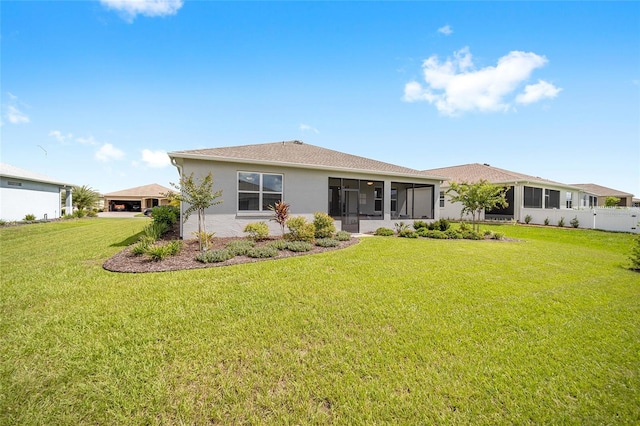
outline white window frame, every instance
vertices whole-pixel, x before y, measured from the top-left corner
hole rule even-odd
[[[284,174],[271,172],[260,172],[244,170],[237,171],[237,177],[236,181],[237,189],[236,191],[237,197],[236,209],[238,214],[255,213],[260,213],[269,212],[269,209],[263,209],[263,200],[264,194],[280,194],[279,198],[280,202],[284,200]],[[243,174],[254,174],[259,175],[259,188],[257,191],[245,190],[240,190],[240,175]],[[240,210],[240,194],[258,194],[258,210]],[[265,175],[280,176],[281,180],[281,192],[264,191],[263,184]]]

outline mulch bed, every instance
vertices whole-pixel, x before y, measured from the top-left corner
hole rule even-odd
[[[196,260],[196,256],[199,252],[199,245],[197,239],[184,240],[182,249],[178,255],[168,257],[160,261],[153,261],[147,255],[137,256],[131,252],[131,247],[126,248],[109,259],[103,264],[104,269],[114,272],[133,273],[160,272],[206,268],[226,266],[298,256],[309,255],[345,248],[357,243],[359,239],[352,237],[349,241],[340,242],[339,246],[329,248],[314,246],[312,250],[307,252],[293,252],[286,250],[279,251],[278,257],[257,259],[244,256],[237,256],[224,262],[214,263],[203,263]],[[214,238],[210,250],[223,249],[231,241],[247,238]],[[179,239],[179,233],[177,227],[162,236],[161,240],[167,241]],[[256,247],[267,244],[276,237],[256,243]]]

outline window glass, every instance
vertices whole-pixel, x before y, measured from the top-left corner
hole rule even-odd
[[[238,187],[240,191],[260,191],[260,173],[253,173],[241,172],[237,175],[239,176],[238,183]]]
[[[282,192],[282,175],[268,174],[263,174],[263,191],[272,192]]]

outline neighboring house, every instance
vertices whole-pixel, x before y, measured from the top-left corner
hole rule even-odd
[[[531,212],[553,209],[559,210],[580,207],[581,200],[583,200],[583,190],[578,187],[491,166],[487,164],[474,163],[449,167],[425,170],[424,173],[447,176],[449,181],[473,183],[484,180],[494,184],[503,185],[508,188],[506,195],[508,206],[485,212],[481,219],[487,219],[508,220],[513,219],[523,222],[526,215]],[[449,186],[445,181],[440,194],[440,216],[446,218],[460,218],[462,206],[460,203],[451,203],[445,193]]]
[[[247,223],[262,221],[269,223],[272,235],[280,232],[278,224],[270,220],[274,215],[268,208],[280,200],[289,204],[291,216],[301,215],[312,221],[314,212],[329,213],[336,221],[336,228],[354,233],[375,231],[379,227],[393,227],[395,221],[419,219],[430,220],[438,218],[437,200],[442,177],[432,176],[416,170],[323,148],[298,141],[288,141],[251,145],[171,152],[169,156],[181,176],[193,175],[197,179],[202,179],[211,171],[214,179],[213,191],[222,190],[222,203],[207,210],[206,227],[218,236],[241,236]],[[192,219],[181,225],[182,236],[188,236],[197,230],[197,221]]]
[[[135,212],[161,205],[165,205],[169,204],[169,200],[166,195],[171,191],[170,189],[154,183],[155,184],[146,185],[109,193],[103,195],[104,201],[105,211],[124,211]]]
[[[636,198],[633,198],[632,201],[632,207],[640,208],[640,199]]]
[[[61,201],[61,192],[66,189],[65,205],[67,213],[71,213],[72,207],[72,184],[59,181],[46,176],[0,162],[0,219],[10,221],[23,220],[26,215],[34,215],[37,220],[59,218],[62,214],[63,208]]]
[[[581,188],[588,194],[596,198],[594,206],[605,206],[606,197],[615,197],[620,199],[617,205],[619,207],[633,207],[633,194],[628,193],[614,189],[605,187],[591,183],[586,184],[573,184],[573,186]]]

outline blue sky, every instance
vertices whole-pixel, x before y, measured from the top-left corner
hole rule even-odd
[[[1,35],[1,161],[78,185],[88,185],[104,193],[152,183],[178,182],[177,170],[169,165],[165,152],[298,139],[308,143],[421,170],[477,162],[566,183],[595,183],[640,195],[640,2],[306,2],[104,1],[0,2]]]

